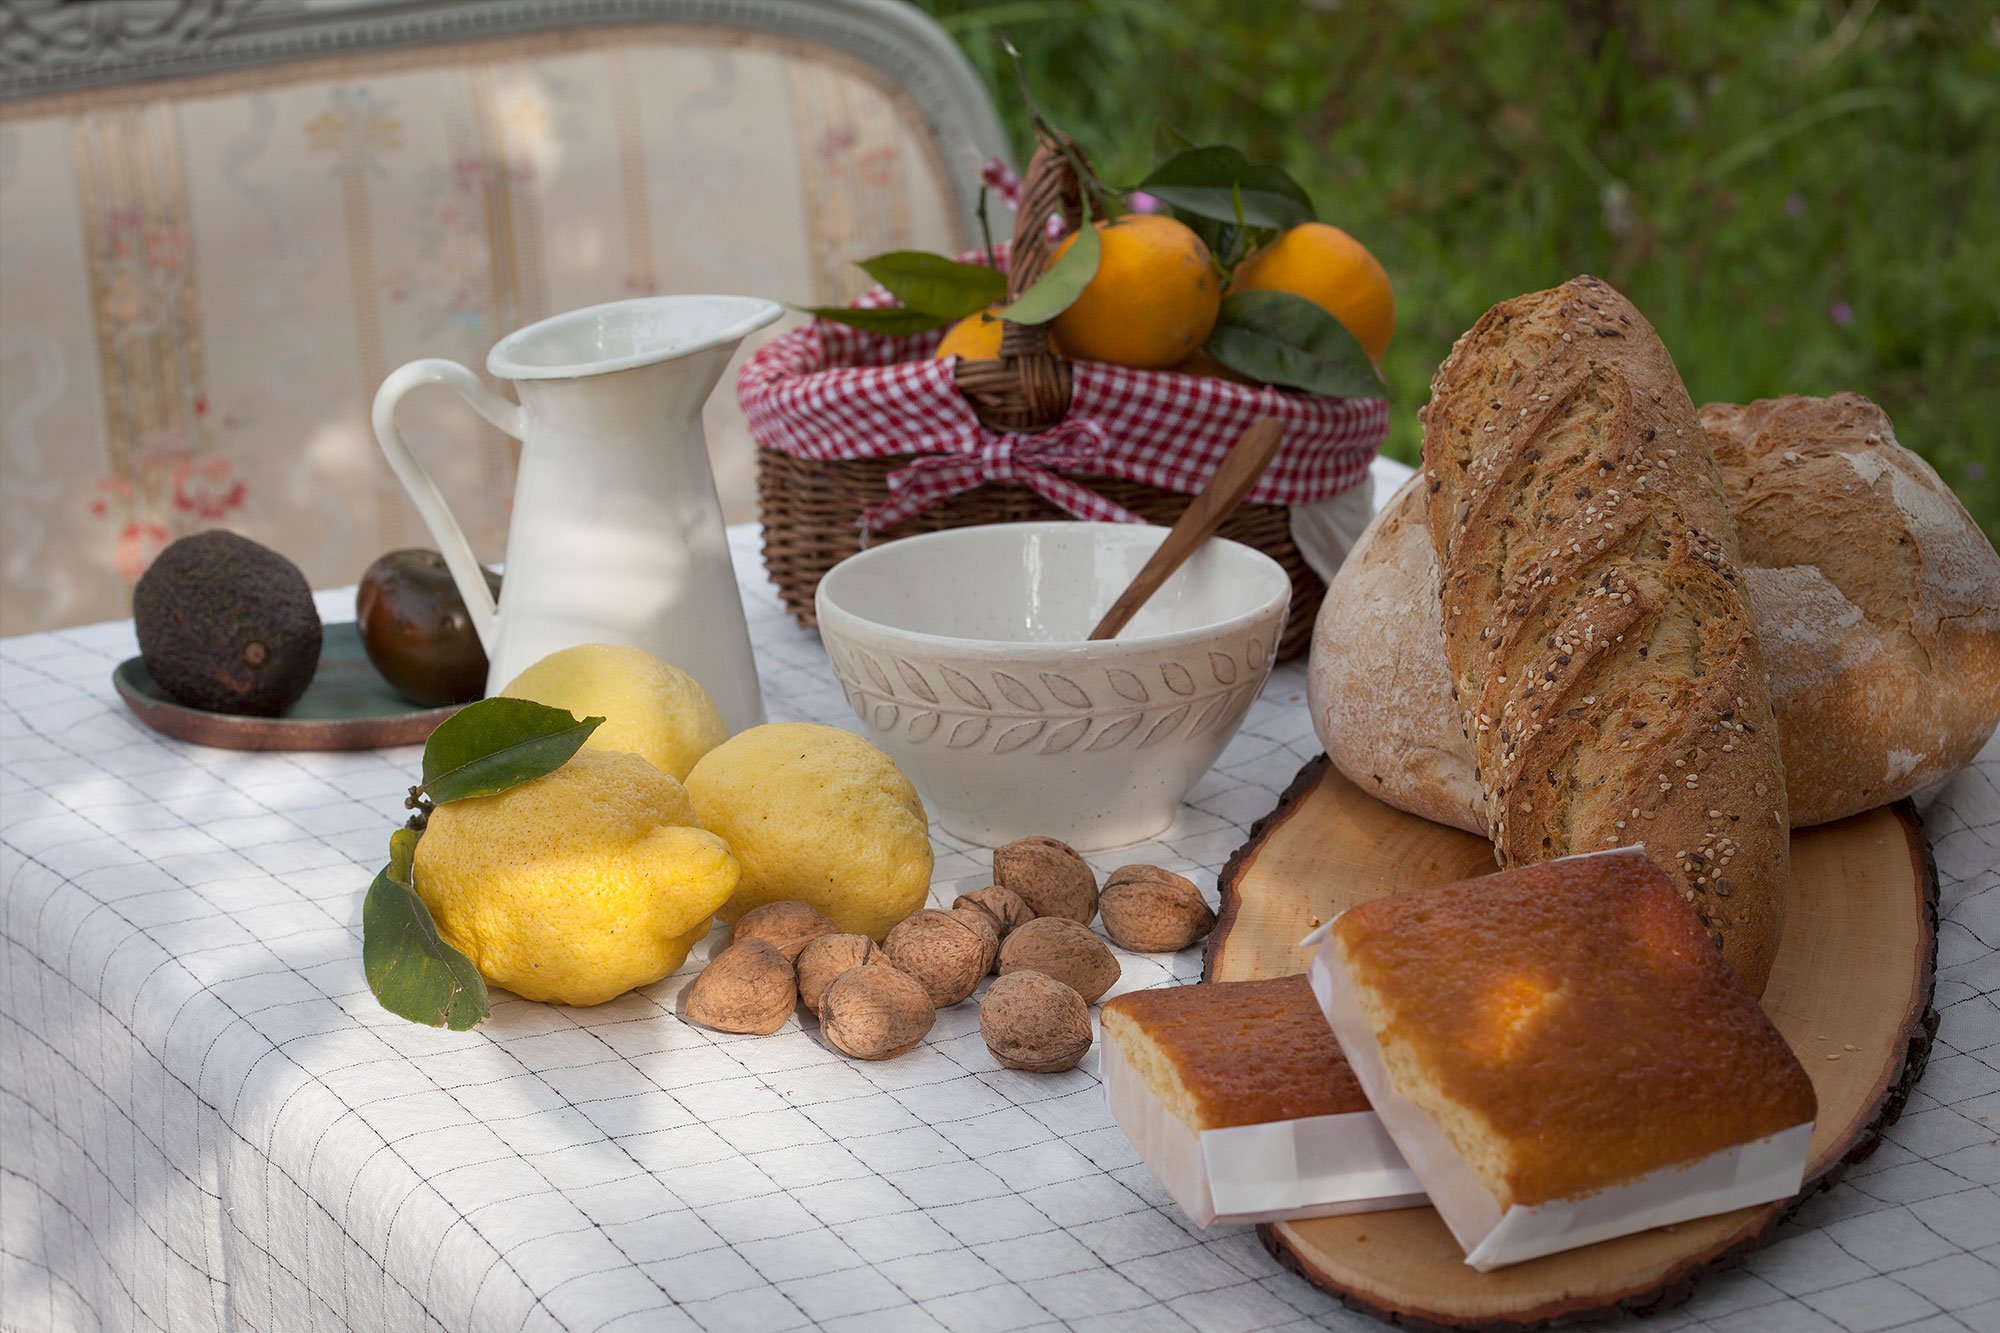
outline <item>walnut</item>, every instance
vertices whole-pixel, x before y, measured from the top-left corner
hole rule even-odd
[[[683,994],[684,1014],[693,1022],[724,1032],[764,1034],[775,1032],[792,1012],[798,994],[793,966],[778,949],[760,938],[733,943],[710,961]]]
[[[1037,915],[1018,894],[1007,888],[996,884],[982,889],[972,894],[960,895],[953,903],[953,911],[969,907],[975,907],[985,912],[994,923],[998,936],[1003,938],[1020,925]]]
[[[839,927],[823,913],[809,904],[794,899],[764,904],[745,914],[734,926],[732,943],[754,938],[763,939],[772,945],[794,964],[803,948],[814,939],[839,932]]]
[[[1113,871],[1106,881],[1099,900],[1103,926],[1113,942],[1131,951],[1156,953],[1173,952],[1187,948],[1210,934],[1217,918],[1192,882],[1177,874],[1149,865],[1128,865]]]
[[[936,1007],[946,1007],[969,997],[991,965],[985,938],[963,919],[948,912],[925,908],[911,915],[890,930],[881,947],[889,963],[919,983]]]
[[[865,935],[842,933],[822,936],[813,940],[802,949],[796,963],[799,997],[809,1011],[818,1016],[823,993],[832,981],[847,970],[879,961],[882,956],[874,941]]]
[[[1001,1065],[1011,1068],[1048,1073],[1072,1069],[1091,1046],[1093,1037],[1089,1006],[1074,988],[1039,971],[1020,971],[998,978],[982,997],[979,1008],[980,1032],[989,1050]]]
[[[1036,917],[1062,917],[1087,926],[1096,915],[1098,894],[1095,876],[1083,858],[1069,845],[1050,837],[1029,837],[1009,843],[994,851],[994,881],[1019,895]]]
[[[886,962],[875,962],[847,970],[834,979],[821,996],[821,1032],[834,1048],[854,1058],[873,1060],[893,1058],[915,1047],[932,1028],[936,1010],[922,986]]]
[[[1062,917],[1038,917],[1009,934],[1001,949],[999,971],[1002,977],[1021,971],[1038,971],[1066,984],[1079,993],[1087,1003],[1094,1003],[1121,977],[1120,965],[1106,944],[1087,927]]]
[[[984,909],[976,906],[953,907],[948,914],[970,927],[983,943],[983,963],[982,974],[992,970],[997,964],[1001,938],[992,918]]]

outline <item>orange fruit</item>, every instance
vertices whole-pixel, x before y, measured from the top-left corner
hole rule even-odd
[[[1222,379],[1243,384],[1255,385],[1261,382],[1236,371],[1216,360],[1204,349],[1198,349],[1192,355],[1172,368],[1174,372],[1197,377]]]
[[[950,327],[935,352],[934,359],[943,359],[954,356],[977,360],[998,359],[1004,325],[990,313],[999,306],[994,306],[963,318]]]
[[[1270,290],[1289,292],[1313,301],[1339,320],[1355,337],[1372,360],[1379,363],[1395,329],[1395,303],[1387,272],[1371,253],[1344,230],[1325,223],[1309,222],[1293,227],[1244,260],[1236,270],[1231,291]]]
[[[1052,331],[1068,357],[1147,369],[1168,369],[1187,359],[1207,340],[1219,312],[1221,292],[1209,251],[1199,237],[1183,223],[1161,214],[1130,214],[1097,226],[1102,248],[1099,270],[1074,303],[1052,321]],[[1075,240],[1067,236],[1055,254],[1058,260]]]

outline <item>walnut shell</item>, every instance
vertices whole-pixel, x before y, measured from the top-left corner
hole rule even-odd
[[[847,970],[834,979],[821,996],[821,1032],[834,1048],[856,1059],[877,1060],[893,1058],[915,1047],[932,1028],[936,1010],[921,985],[886,962],[875,962]]]
[[[990,966],[985,938],[961,917],[934,909],[924,909],[912,914],[890,930],[881,947],[889,963],[919,983],[936,1007],[947,1007],[970,996]]]
[[[1021,897],[1036,917],[1062,917],[1087,926],[1097,913],[1098,895],[1096,877],[1082,857],[1069,845],[1050,837],[1031,837],[1014,841],[994,850],[994,881]]]
[[[1003,886],[996,884],[966,895],[960,895],[953,903],[953,911],[968,907],[975,907],[985,912],[994,923],[998,936],[1003,938],[1020,925],[1037,915],[1018,894]]]
[[[997,966],[998,954],[1001,942],[1001,936],[990,914],[984,909],[975,905],[963,907],[953,907],[948,914],[964,923],[980,937],[983,947],[983,962],[982,975]]]
[[[1088,1004],[1074,988],[1041,972],[1020,971],[997,978],[980,1001],[979,1015],[981,1036],[997,1061],[1005,1067],[1047,1073],[1073,1068],[1092,1045],[1093,1033]]]
[[[776,1031],[791,1013],[798,994],[793,966],[776,947],[761,938],[734,942],[709,962],[684,993],[684,1014],[689,1020],[719,1031],[765,1035]]]
[[[733,943],[753,938],[762,939],[773,945],[790,961],[795,963],[800,953],[812,940],[839,932],[839,927],[817,908],[796,899],[767,903],[748,912],[735,924],[731,938]]]
[[[1066,918],[1050,916],[1028,922],[1009,935],[1001,948],[999,971],[1002,978],[1019,971],[1041,972],[1071,987],[1089,1003],[1094,1003],[1121,977],[1120,965],[1104,941],[1087,927]]]
[[[818,937],[806,945],[799,954],[796,964],[799,998],[809,1011],[818,1016],[824,990],[841,974],[853,968],[880,961],[881,953],[874,941],[865,935],[838,933]]]
[[[1131,865],[1116,869],[1107,879],[1099,900],[1103,927],[1113,942],[1130,951],[1156,953],[1184,950],[1208,935],[1215,925],[1216,917],[1192,882],[1182,876],[1150,865]]]

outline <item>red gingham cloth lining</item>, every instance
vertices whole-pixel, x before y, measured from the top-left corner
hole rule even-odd
[[[990,482],[1020,482],[1080,519],[1144,521],[1063,473],[1105,474],[1189,495],[1198,489],[1241,433],[1262,416],[1277,417],[1284,425],[1284,445],[1248,498],[1259,503],[1297,505],[1328,498],[1359,482],[1388,431],[1387,400],[1330,398],[1183,374],[1138,370],[1092,362],[1073,363],[1073,402],[1064,420],[1034,435],[993,432],[982,425],[954,384],[951,362],[930,359],[942,334],[891,337],[817,320],[768,343],[744,364],[737,392],[753,435],[762,445],[801,459],[830,460],[920,455],[886,479],[891,498],[862,515],[863,533],[882,530],[959,492]],[[892,301],[879,287],[854,304],[879,307]]]

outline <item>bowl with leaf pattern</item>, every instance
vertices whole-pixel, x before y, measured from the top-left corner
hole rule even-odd
[[[1154,836],[1172,822],[1184,797],[1228,744],[1270,673],[1290,596],[1290,581],[1279,563],[1252,547],[1217,537],[1203,544],[1112,641],[1089,641],[1090,630],[1167,534],[1161,526],[1088,522],[1030,522],[958,528],[896,540],[853,555],[829,571],[816,590],[816,615],[830,662],[853,709],[876,741],[916,783],[931,814],[949,833],[991,847],[1023,836],[1048,835],[1087,851],[1125,845]]]

